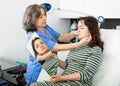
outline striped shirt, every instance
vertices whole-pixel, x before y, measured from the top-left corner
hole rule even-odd
[[[84,46],[79,48],[78,48],[70,51],[67,57],[66,61],[67,65],[62,75],[64,75],[77,72],[80,73],[80,80],[75,80],[77,81],[73,80],[67,81],[63,81],[55,83],[50,82],[48,81],[35,83],[38,84],[35,86],[92,86],[92,81],[93,77],[97,70],[100,64],[103,57],[102,52],[100,47],[96,46],[92,48],[91,48],[88,46]],[[52,70],[52,67],[51,68]]]

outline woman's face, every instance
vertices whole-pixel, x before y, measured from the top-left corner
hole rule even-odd
[[[43,43],[41,39],[38,39],[34,41],[34,45],[36,52],[40,55],[41,55],[45,54],[48,50],[47,46]]]
[[[89,35],[90,34],[89,29],[84,23],[84,20],[80,20],[78,23],[78,28],[77,32],[78,34],[78,38],[81,39]]]
[[[46,18],[47,20],[46,14],[43,8],[40,8],[41,15],[39,17],[36,23],[37,24],[35,24],[38,29],[41,28],[43,28],[46,24]]]

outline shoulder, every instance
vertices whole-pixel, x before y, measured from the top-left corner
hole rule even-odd
[[[52,26],[51,28],[47,23],[46,26],[44,28],[48,30],[53,30]]]
[[[98,46],[94,46],[96,47],[93,47],[89,50],[92,52],[102,52],[102,49]]]
[[[34,32],[30,31],[28,33],[28,40],[32,37],[33,33]]]
[[[101,57],[103,57],[103,53],[101,48],[98,46],[96,46],[91,48],[90,47],[89,52],[92,56],[93,55]]]

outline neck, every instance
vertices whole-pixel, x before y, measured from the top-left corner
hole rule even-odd
[[[44,31],[45,33],[44,28],[38,28],[39,31],[44,33]]]

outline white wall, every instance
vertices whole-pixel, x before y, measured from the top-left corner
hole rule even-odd
[[[1,0],[0,3],[0,56],[3,56],[24,61],[26,62],[28,59],[28,53],[25,47],[27,42],[27,34],[25,32],[22,27],[22,18],[25,10],[28,5],[35,3],[41,0]],[[47,19],[48,24],[56,30],[62,33],[65,33],[69,27],[70,21],[68,20],[63,20],[59,18],[59,10],[54,10],[54,11],[48,14],[48,21]],[[59,6],[59,0],[54,0],[54,4],[53,4],[55,8],[58,8]]]

